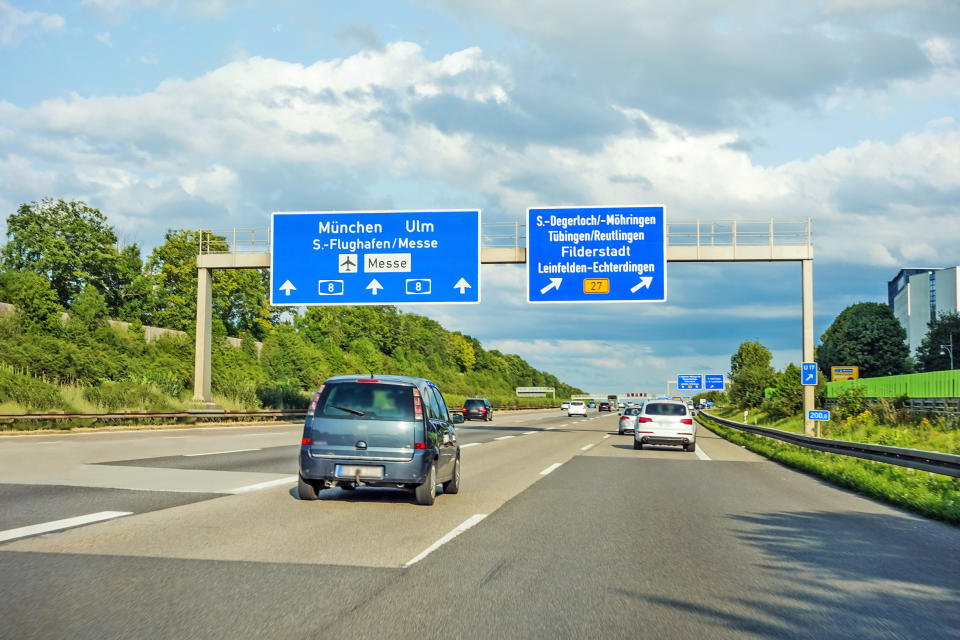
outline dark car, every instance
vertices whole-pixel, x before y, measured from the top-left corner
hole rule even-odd
[[[600,401],[598,405],[598,411],[608,411],[608,412],[612,411],[611,405],[610,402],[606,401]]]
[[[490,421],[493,419],[493,408],[489,400],[485,398],[469,398],[465,400],[463,408],[463,416],[465,420],[472,420],[476,419]]]
[[[444,494],[457,494],[461,484],[460,449],[453,424],[464,421],[459,414],[451,416],[441,392],[433,382],[419,378],[383,375],[350,375],[330,378],[316,392],[307,411],[300,451],[298,493],[302,500],[316,500],[318,491],[335,486],[349,490],[364,486],[396,487],[413,491],[418,504],[429,505],[434,503],[437,483],[442,483]]]

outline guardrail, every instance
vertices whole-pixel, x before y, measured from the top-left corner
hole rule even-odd
[[[854,457],[955,477],[960,477],[960,455],[878,445],[821,438],[759,426],[740,423],[715,416],[706,412],[701,413],[708,418],[724,426],[783,441],[796,445],[825,452]]]

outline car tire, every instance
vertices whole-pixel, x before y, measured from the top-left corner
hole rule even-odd
[[[618,435],[623,435],[624,433],[624,431],[622,429],[618,429]]]
[[[414,490],[415,497],[417,504],[427,506],[434,505],[436,494],[436,464],[432,463],[428,475],[424,483],[416,486]]]
[[[298,475],[298,495],[300,500],[317,500],[318,498],[316,485],[312,482],[304,479],[302,475]]]
[[[696,446],[695,442],[684,446],[684,450],[690,452],[695,452],[696,448]]]
[[[459,493],[461,485],[461,466],[460,457],[456,457],[453,477],[448,481],[443,483],[443,494],[455,494]]]
[[[642,442],[639,441],[635,439],[634,438],[633,445],[634,450],[640,450],[644,447],[643,446]]]

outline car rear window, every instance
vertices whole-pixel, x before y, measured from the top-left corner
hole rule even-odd
[[[481,408],[485,406],[484,400],[479,399],[467,399],[464,406],[468,408]]]
[[[687,409],[685,405],[662,403],[648,403],[645,408],[645,414],[650,415],[677,416],[687,415]]]
[[[640,409],[636,408],[629,408],[624,411],[624,415],[637,415],[640,413]]]
[[[339,418],[367,420],[409,421],[414,419],[412,387],[374,383],[341,383],[328,385],[319,401],[319,406],[315,414],[327,418]]]

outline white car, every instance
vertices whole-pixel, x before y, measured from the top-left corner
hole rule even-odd
[[[570,403],[569,401],[563,401],[560,406],[561,410],[564,410],[569,409]]]
[[[570,401],[568,409],[568,417],[577,415],[586,417],[587,413],[587,408],[586,404],[582,401]]]
[[[639,408],[632,407],[624,410],[623,414],[619,417],[618,428],[618,434],[622,435],[627,431],[634,432],[636,428],[638,414],[641,412]]]
[[[636,416],[636,426],[634,432],[634,449],[642,449],[644,444],[671,445],[682,446],[685,451],[695,451],[696,443],[696,424],[693,419],[692,413],[684,402],[671,400],[652,400],[645,403]]]

